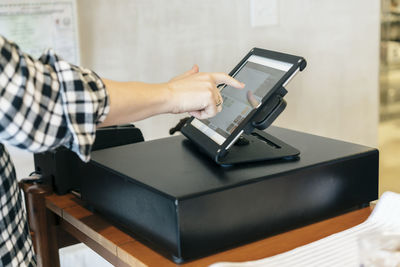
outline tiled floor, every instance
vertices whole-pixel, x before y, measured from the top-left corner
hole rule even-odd
[[[380,174],[379,191],[380,195],[386,191],[392,191],[400,193],[400,119],[398,120],[393,120],[380,123],[379,130],[379,139],[380,161]]]

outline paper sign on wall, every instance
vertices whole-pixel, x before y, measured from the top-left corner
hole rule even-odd
[[[65,60],[74,64],[79,64],[79,45],[77,23],[76,0],[44,0],[26,1],[2,0],[0,4],[0,34],[19,45],[22,50],[36,58],[40,56],[46,48],[52,48]]]

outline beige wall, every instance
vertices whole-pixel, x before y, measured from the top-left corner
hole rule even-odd
[[[290,92],[287,96],[288,106],[275,124],[304,131],[374,146],[377,144],[378,104],[378,76],[379,0],[279,0],[279,25],[259,28],[250,28],[249,1],[243,0],[99,0],[77,0],[78,6],[82,64],[92,68],[105,77],[123,80],[138,80],[150,82],[166,81],[174,75],[191,67],[193,63],[198,63],[203,71],[222,71],[229,72],[238,61],[253,46],[284,51],[306,57],[309,63],[305,72],[298,75],[288,87]],[[167,136],[169,128],[179,120],[180,116],[164,115],[137,123],[148,139]],[[16,167],[18,177],[25,177],[34,169],[31,154],[10,147]]]
[[[166,81],[171,77],[191,67],[192,63],[198,63],[202,71],[222,71],[229,72],[247,51],[254,46],[287,52],[303,56],[308,60],[308,66],[305,72],[298,75],[288,87],[289,93],[287,97],[288,107],[278,120],[277,125],[374,146],[377,144],[378,105],[378,52],[379,30],[379,0],[373,0],[302,0],[279,0],[279,24],[275,26],[252,28],[250,24],[249,1],[239,0],[120,0],[116,1],[102,0],[78,1],[82,63],[105,77],[123,80],[138,80],[150,82]],[[179,117],[171,115],[161,116],[137,123],[143,130],[147,139],[167,136],[167,130],[178,121]]]

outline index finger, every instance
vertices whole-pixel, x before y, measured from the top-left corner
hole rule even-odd
[[[235,79],[227,74],[223,73],[211,73],[212,78],[213,78],[217,85],[218,84],[226,84],[234,87],[240,89],[244,88],[245,84]]]

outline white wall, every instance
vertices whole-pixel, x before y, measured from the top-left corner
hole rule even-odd
[[[239,0],[171,0],[167,1],[157,0],[87,0],[78,2],[82,58],[82,64],[95,70],[104,77],[122,80],[137,80],[149,82],[161,82],[190,68],[196,62],[202,71],[222,71],[229,72],[248,50],[254,46],[291,53],[303,56],[309,61],[305,72],[298,75],[288,87],[289,93],[287,97],[288,107],[278,120],[276,124],[286,127],[365,144],[377,146],[378,102],[379,0],[373,0],[301,0],[279,0],[279,24],[275,26],[252,28],[250,24],[249,9],[249,1]],[[179,117],[171,115],[162,115],[136,124],[143,129],[146,139],[168,136],[168,129],[178,121]]]

